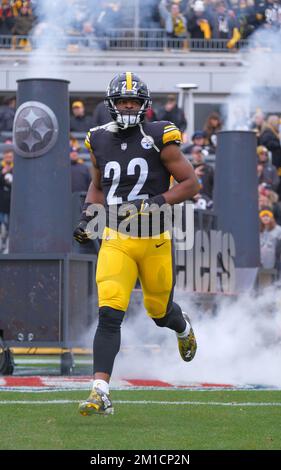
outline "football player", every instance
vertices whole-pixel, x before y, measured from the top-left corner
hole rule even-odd
[[[90,152],[94,170],[94,175],[87,194],[80,223],[74,232],[75,239],[82,244],[86,242],[92,237],[88,226],[93,217],[88,209],[93,203],[103,204],[108,214],[116,207],[125,207],[121,220],[135,216],[139,219],[149,215],[151,206],[160,210],[163,205],[173,205],[192,198],[200,189],[196,176],[192,167],[180,151],[181,133],[173,123],[165,121],[144,123],[145,114],[151,103],[150,93],[146,84],[135,73],[127,72],[116,75],[111,81],[108,87],[105,103],[114,122],[89,130],[85,143]],[[176,332],[180,355],[184,361],[191,361],[196,353],[196,340],[189,318],[173,300],[173,291],[175,281],[173,259],[172,239],[165,227],[160,226],[157,236],[140,237],[138,232],[133,237],[121,237],[120,225],[111,225],[108,217],[97,262],[96,280],[98,290],[99,320],[94,340],[94,375],[93,388],[90,397],[79,405],[79,410],[82,415],[114,413],[109,393],[109,383],[115,358],[120,348],[120,327],[129,303],[131,293],[139,277],[143,293],[144,305],[148,314],[159,327],[167,327]],[[170,188],[170,179],[171,175],[179,183]]]

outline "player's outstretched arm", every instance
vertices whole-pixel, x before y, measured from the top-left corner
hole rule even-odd
[[[82,244],[89,242],[91,234],[87,229],[87,225],[91,220],[93,216],[87,213],[88,207],[92,204],[100,204],[104,205],[104,196],[101,187],[101,176],[99,168],[97,167],[96,160],[92,152],[91,153],[91,160],[93,164],[94,169],[93,174],[92,181],[89,186],[82,211],[80,221],[73,233],[75,240]]]
[[[193,168],[189,161],[186,160],[180,149],[177,145],[171,144],[163,148],[161,152],[161,158],[164,165],[178,183],[166,192],[163,195],[167,203],[172,205],[190,199],[199,192],[200,186]]]

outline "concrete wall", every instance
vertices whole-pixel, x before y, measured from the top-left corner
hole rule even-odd
[[[238,55],[210,53],[180,53],[170,54],[147,52],[146,54],[141,52],[114,53],[108,52],[102,53],[93,51],[92,55],[81,55],[65,54],[55,59],[50,57],[50,65],[46,68],[46,59],[44,59],[43,68],[38,58],[38,65],[35,69],[38,77],[41,69],[45,77],[48,72],[48,76],[70,80],[70,92],[104,93],[105,86],[116,72],[127,70],[132,70],[140,75],[149,85],[152,93],[164,93],[174,91],[176,83],[183,82],[192,82],[198,84],[198,93],[212,94],[217,93],[230,93],[234,86],[242,77],[245,72],[242,59]],[[16,79],[29,78],[35,74],[30,70],[29,55],[23,53],[1,52],[0,61],[0,92],[16,91]]]

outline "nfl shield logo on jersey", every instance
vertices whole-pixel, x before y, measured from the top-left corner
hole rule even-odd
[[[124,152],[127,148],[127,143],[121,143],[121,148]]]
[[[152,148],[154,144],[154,140],[152,136],[146,136],[141,140],[141,144],[144,149],[150,149]]]

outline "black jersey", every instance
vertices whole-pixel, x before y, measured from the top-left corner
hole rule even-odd
[[[169,190],[171,176],[161,161],[160,154],[164,146],[172,143],[180,145],[181,141],[181,134],[179,130],[173,123],[166,121],[158,121],[149,123],[144,123],[121,131],[114,122],[89,130],[85,142],[86,147],[92,151],[97,161],[97,165],[101,172],[101,185],[105,197],[106,205],[120,204],[138,199],[146,199]]]

